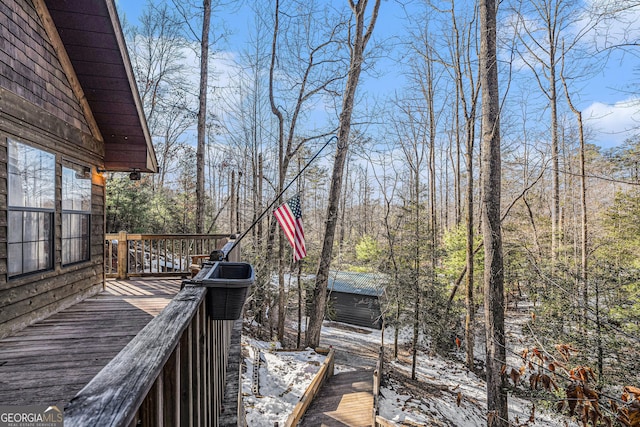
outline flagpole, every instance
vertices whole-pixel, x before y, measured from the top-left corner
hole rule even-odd
[[[324,145],[318,151],[297,174],[283,189],[252,224],[238,237],[235,240],[235,241],[223,259],[228,259],[228,256],[232,251],[239,243],[258,222],[262,220],[262,219],[280,198],[302,174],[329,144],[333,139],[337,140],[337,136],[334,135],[326,141]]]

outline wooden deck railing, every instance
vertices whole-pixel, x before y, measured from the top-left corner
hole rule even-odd
[[[290,414],[285,423],[285,427],[296,427],[304,415],[313,400],[326,380],[334,375],[335,353],[334,349],[330,349],[325,360],[309,385]]]
[[[158,316],[154,319],[72,399],[65,409],[65,427],[104,426],[202,426],[235,425],[242,410],[239,395],[239,363],[232,363],[240,360],[240,337],[242,320],[212,320],[207,311],[206,297],[207,287],[185,286]],[[230,261],[239,261],[235,250],[229,255]],[[229,242],[223,249],[226,255],[233,242]],[[227,365],[235,367],[236,372],[227,372]]]
[[[219,250],[230,240],[229,235],[221,234],[130,234],[123,231],[117,234],[105,234],[105,273],[107,277],[116,277],[120,279],[143,276],[184,276],[190,273],[189,269],[194,256],[209,254],[214,250]]]

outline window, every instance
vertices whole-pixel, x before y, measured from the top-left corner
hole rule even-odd
[[[88,260],[90,256],[90,227],[91,205],[91,180],[88,168],[73,165],[69,167],[63,166],[62,171],[62,264],[65,265]]]
[[[8,273],[10,277],[43,270],[51,269],[53,265],[53,217],[55,206],[55,155],[19,142],[8,139]]]

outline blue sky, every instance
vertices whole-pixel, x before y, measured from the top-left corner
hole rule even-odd
[[[635,84],[636,89],[640,78],[638,74],[640,67],[640,55],[622,54],[614,52],[606,66],[592,75],[589,79],[582,82],[580,91],[572,95],[574,104],[582,111],[586,124],[591,130],[591,141],[604,147],[619,145],[626,138],[635,133],[632,129],[640,125],[640,98],[632,89]],[[226,16],[214,16],[214,18],[223,19],[232,33],[223,49],[229,52],[229,58],[242,50],[247,40],[246,35],[253,22],[253,10],[244,2],[240,9]],[[375,31],[375,36],[379,39],[402,37],[404,12],[396,0],[383,0],[377,25]],[[365,77],[366,90],[379,96],[390,95],[397,89],[401,81],[397,76],[381,67],[382,73],[375,78]],[[137,17],[146,5],[146,0],[116,0],[120,12],[125,14],[129,22],[136,22]],[[531,81],[532,90],[538,89],[535,82]],[[636,12],[640,19],[640,10]],[[638,35],[628,34],[633,37]]]

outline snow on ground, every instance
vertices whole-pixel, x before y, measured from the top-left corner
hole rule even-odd
[[[389,420],[399,423],[414,423],[410,425],[457,426],[486,426],[486,382],[467,370],[462,363],[442,359],[438,356],[430,355],[420,352],[416,369],[418,379],[428,394],[409,394],[410,390],[405,384],[392,377],[389,383],[380,391],[383,396],[380,400],[380,415]],[[510,420],[516,425],[520,425],[529,419],[532,413],[532,403],[510,395],[508,399]],[[567,418],[543,412],[535,408],[532,426],[578,426]],[[409,377],[411,373],[410,360],[391,362],[392,367]]]
[[[319,369],[325,357],[309,349],[302,351],[276,351],[277,346],[272,343],[254,340],[244,335],[242,339],[244,363],[246,367],[242,375],[242,391],[248,427],[272,427],[277,424],[283,425],[304,392]],[[258,349],[260,359],[258,377],[259,389],[258,394],[254,394],[253,387],[254,383],[253,378],[255,354]]]
[[[464,355],[460,352],[451,354],[451,360],[436,355],[419,352],[417,364],[417,382],[410,380],[411,360],[407,354],[395,361],[387,362],[385,373],[392,371],[388,383],[381,388],[380,415],[400,425],[473,427],[486,425],[486,388],[484,380],[467,370],[462,361]],[[301,352],[289,352],[277,351],[274,344],[243,337],[243,353],[245,360],[246,370],[243,374],[242,384],[248,427],[273,427],[277,421],[282,426],[325,358],[309,349]],[[334,322],[324,322],[321,334],[321,345],[326,347],[333,346],[336,350],[335,374],[375,363],[378,349],[382,339],[382,331],[351,326]],[[547,413],[526,400],[509,395],[510,421],[515,425],[549,427],[561,426],[574,427],[579,425],[573,420],[554,413]],[[254,348],[259,348],[262,359],[259,372],[260,389],[258,397],[252,393],[252,380]],[[515,332],[508,338],[518,344],[522,318],[515,322]],[[383,333],[387,350],[393,339],[393,330],[389,328]],[[410,339],[411,333],[402,330],[399,341],[406,344]],[[533,411],[533,422],[528,422]]]
[[[407,387],[407,380],[411,374],[411,361],[408,357],[392,362],[391,366],[403,375],[402,379],[391,378],[388,384],[380,390],[384,397],[380,400],[380,415],[387,419],[400,423],[414,423],[414,425],[453,426],[486,426],[486,382],[467,369],[463,362],[465,356],[461,350],[451,354],[451,358],[445,359],[437,355],[419,352],[416,366],[417,378],[425,389],[429,391],[427,395],[414,392],[412,395]],[[576,421],[556,413],[550,413],[534,406],[532,402],[508,394],[509,420],[514,425],[520,425],[548,427],[565,426],[571,427],[578,426]],[[505,317],[505,327],[508,347],[511,352],[507,354],[507,365],[517,367],[522,364],[522,360],[514,355],[519,353],[527,344],[522,331],[529,317],[529,307],[521,307],[520,311],[512,311]],[[477,358],[482,358],[485,353],[484,340],[484,330],[482,326],[482,313],[478,313],[475,353]],[[409,334],[405,332],[400,337],[399,342],[409,343]]]

